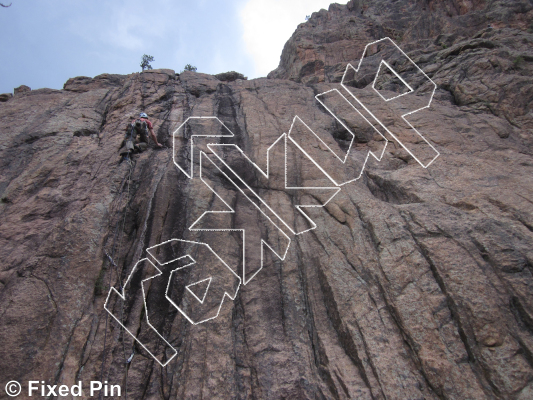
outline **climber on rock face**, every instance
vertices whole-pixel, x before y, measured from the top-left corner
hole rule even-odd
[[[164,147],[157,141],[157,138],[153,130],[153,126],[146,113],[141,113],[138,118],[132,117],[132,121],[127,128],[126,136],[121,147],[120,154],[125,158],[129,158],[132,153],[139,153],[145,150],[148,146],[148,132],[158,148]]]
[[[153,126],[146,113],[141,113],[140,116],[141,126],[144,121],[148,130],[153,141],[155,142],[156,146],[160,148],[163,147],[157,140],[157,138],[153,130]],[[137,127],[136,121],[135,121],[131,123],[135,123]]]

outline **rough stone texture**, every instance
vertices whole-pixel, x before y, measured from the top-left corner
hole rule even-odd
[[[31,91],[31,88],[25,85],[22,85],[14,89],[14,95],[21,94],[27,93]]]
[[[0,94],[0,102],[5,102],[9,100],[9,99],[13,97],[13,94],[11,93],[2,93],[4,94]]]
[[[224,83],[207,74],[158,70],[124,76],[107,74],[69,79],[63,90],[39,89],[0,104],[0,258],[0,375],[2,381],[39,379],[55,385],[102,379],[121,386],[133,399],[530,399],[533,389],[533,95],[531,46],[533,35],[528,30],[532,6],[529,2],[400,2],[354,2],[317,13],[289,40],[274,78]],[[133,170],[117,156],[128,114],[146,111],[154,121],[159,142],[171,145],[170,134],[189,116],[217,116],[237,136],[228,142],[239,145],[251,159],[264,166],[266,149],[290,127],[295,114],[318,132],[330,133],[332,146],[346,147],[331,117],[317,103],[313,95],[338,87],[346,62],[357,60],[365,44],[380,37],[389,28],[401,33],[399,43],[439,86],[430,109],[417,114],[415,123],[442,155],[425,170],[394,142],[390,142],[380,163],[370,158],[362,179],[346,185],[327,207],[308,211],[318,229],[294,237],[284,262],[269,254],[265,268],[230,301],[226,301],[217,319],[195,326],[170,307],[162,296],[164,284],[154,282],[148,291],[147,306],[155,322],[179,354],[163,369],[102,309],[110,285],[118,288],[148,247],[172,238],[212,239],[216,237],[185,229],[202,213],[210,209],[215,196],[198,180],[189,180],[173,164],[171,150],[148,150],[136,157]],[[239,209],[232,224],[247,222],[271,237],[276,234],[253,210],[237,189],[222,185],[221,175],[208,177]],[[110,305],[155,348],[160,345],[149,337],[139,290],[135,302],[121,310],[119,303]],[[295,203],[300,199],[249,173],[247,181],[272,200]],[[319,174],[297,158],[289,180],[319,181]],[[240,257],[221,241],[214,243],[231,265],[239,265]],[[362,131],[355,149],[380,145],[379,139]],[[230,164],[242,173],[248,171],[229,155]],[[317,153],[325,150],[311,142],[303,144]],[[315,58],[323,61],[310,71],[306,65]],[[111,265],[104,252],[111,254],[118,267]],[[185,156],[185,147],[180,147],[177,158]],[[326,168],[337,168],[324,157]]]

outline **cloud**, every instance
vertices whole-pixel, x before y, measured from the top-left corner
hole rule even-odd
[[[89,42],[95,43],[104,47],[113,46],[117,49],[130,50],[147,47],[151,43],[169,34],[174,21],[169,10],[170,6],[166,6],[164,0],[159,0],[157,5],[151,13],[140,12],[143,8],[141,1],[135,0],[126,5],[120,3],[122,2],[102,4],[100,14],[91,9],[78,13],[70,17],[69,26],[71,31]]]
[[[107,32],[105,32],[105,36],[101,37],[102,41],[106,38],[112,43],[119,47],[131,50],[145,47],[145,40],[143,40],[143,34],[146,35],[145,31],[148,26],[142,16],[134,13],[125,12],[123,9],[116,13],[115,24],[108,28]]]
[[[322,8],[328,9],[331,0],[249,0],[240,12],[240,17],[243,29],[243,39],[247,51],[255,62],[255,77],[265,76],[278,66],[283,46],[290,37],[300,23],[305,22],[305,17]]]

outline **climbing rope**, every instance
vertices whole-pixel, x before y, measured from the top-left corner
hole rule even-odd
[[[110,253],[104,248],[104,252],[111,267],[107,287],[108,293],[111,287],[113,272],[114,270],[120,290],[123,291],[122,281],[121,276],[124,268],[120,269],[115,260],[115,256],[120,254],[124,232],[125,225],[127,214],[127,210],[130,200],[130,189],[131,179],[135,165],[130,156],[125,159],[129,165],[128,170],[120,185],[120,193],[116,202],[116,206],[114,212],[118,211],[124,195],[126,191],[126,200],[123,213],[122,221],[118,220],[114,231],[112,244]],[[124,360],[126,365],[125,384],[124,391],[126,400],[127,400],[128,374],[128,367],[134,357],[135,351],[135,347],[133,347],[131,354],[127,354],[125,345],[124,324],[124,302],[122,302],[121,319],[121,330]],[[100,378],[101,383],[103,380],[106,357],[107,343],[107,333],[108,329],[109,313],[106,313],[104,340]],[[141,77],[139,77],[141,96],[141,111],[145,112],[144,93],[144,85],[146,82],[143,77],[141,83]],[[129,134],[131,138],[132,133],[130,130]],[[101,399],[102,393],[99,394]],[[125,192],[124,188],[127,187]]]
[[[126,202],[124,209],[122,221],[119,219],[115,227],[111,249],[111,255],[106,249],[104,251],[111,266],[113,267],[109,274],[108,285],[108,292],[111,288],[111,283],[114,270],[121,292],[123,289],[121,278],[122,271],[119,272],[119,268],[115,261],[114,262],[115,253],[120,254],[127,213],[127,209],[130,199],[130,187],[131,179],[135,164],[131,159],[128,159],[128,170],[121,184],[121,191],[117,200],[117,210],[122,201],[124,193],[124,187],[127,186],[126,197]],[[104,338],[104,346],[102,356],[101,372],[100,377],[100,382],[103,381],[104,370],[106,357],[108,324],[109,318],[109,313],[106,313],[106,318]],[[126,354],[124,335],[124,329],[122,328],[122,337],[123,351],[126,367],[125,388],[124,393],[127,400],[127,383],[128,381],[127,366],[131,361],[133,357],[133,353],[129,358]],[[121,327],[124,326],[124,303],[122,303],[121,318]],[[117,247],[117,235],[118,237],[118,250]],[[123,226],[120,229],[121,221]],[[100,392],[100,399],[102,395]]]

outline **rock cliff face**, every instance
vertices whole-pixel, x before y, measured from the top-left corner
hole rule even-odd
[[[61,90],[44,89],[19,92],[0,104],[0,214],[0,369],[1,385],[13,379],[23,382],[22,399],[27,397],[27,380],[38,380],[57,385],[98,380],[120,385],[131,399],[533,399],[533,50],[532,1],[354,1],[315,13],[287,42],[278,68],[266,79],[223,81],[201,73],[154,70],[126,76],[108,74],[70,79]],[[267,149],[290,128],[296,114],[315,132],[329,137],[329,146],[340,153],[350,148],[346,133],[313,96],[338,88],[347,64],[357,65],[366,44],[389,35],[438,86],[430,108],[417,113],[412,122],[441,155],[426,169],[385,132],[388,144],[370,126],[351,124],[356,138],[348,157],[355,163],[370,149],[385,149],[380,162],[370,156],[361,179],[344,185],[326,206],[307,210],[317,229],[293,236],[284,261],[266,250],[264,268],[246,285],[241,285],[234,302],[226,298],[217,319],[193,326],[165,298],[166,281],[147,284],[145,306],[140,281],[151,273],[132,274],[128,303],[115,299],[107,306],[147,347],[142,347],[103,309],[110,287],[122,288],[138,260],[147,256],[146,249],[173,238],[208,242],[238,274],[244,258],[236,235],[187,229],[203,213],[214,209],[219,198],[199,179],[189,179],[172,162],[187,164],[187,135],[172,140],[172,134],[188,117],[215,116],[236,136],[215,138],[219,143],[236,144],[257,164],[265,168]],[[236,212],[222,215],[215,223],[236,229],[243,226],[272,243],[283,243],[282,235],[220,171],[212,167],[206,179]],[[226,161],[257,193],[274,204],[295,205],[309,198],[324,204],[326,194],[311,195],[276,187],[273,174],[267,181],[233,152],[226,153]],[[141,111],[149,113],[163,150],[150,149],[135,156],[133,164],[117,161],[128,115]],[[320,143],[307,136],[300,144],[312,155],[319,155],[321,167],[346,181],[355,178],[356,170],[338,164]],[[287,182],[321,186],[322,172],[290,151]],[[286,217],[295,230],[304,230],[306,224],[294,206]],[[373,84],[372,78],[362,77],[349,88],[357,95]],[[146,349],[171,357],[170,347],[177,353],[163,368]],[[169,343],[167,349],[146,324],[146,314]],[[178,303],[184,295],[183,282],[170,294]],[[386,115],[395,111],[384,102],[374,106]],[[406,140],[415,151],[425,144],[415,138]],[[380,46],[370,47],[368,57],[379,57]],[[394,82],[383,88],[394,90]]]

